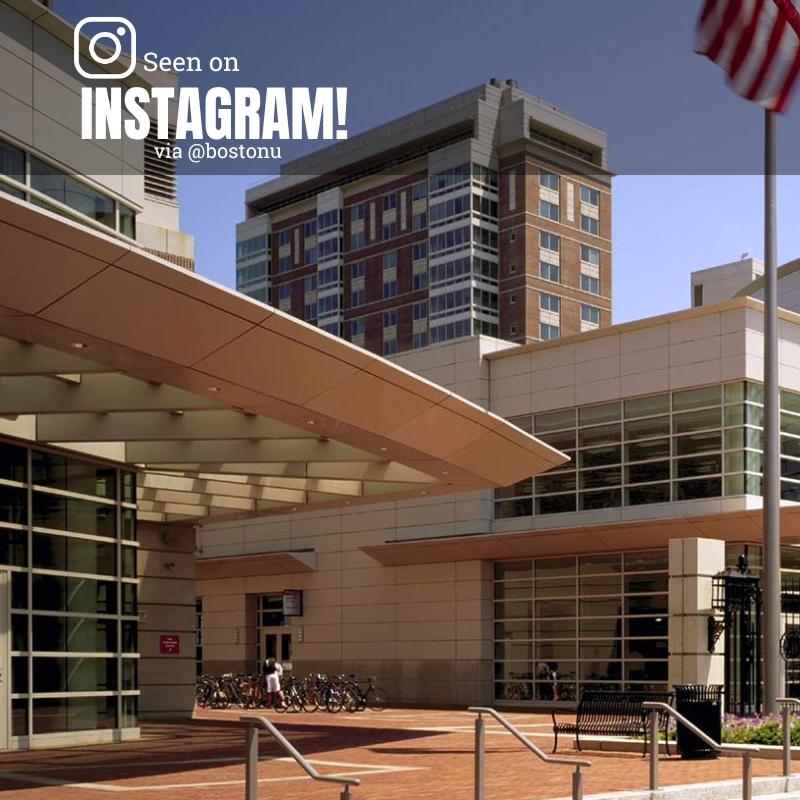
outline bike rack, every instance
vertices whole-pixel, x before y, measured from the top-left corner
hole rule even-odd
[[[278,743],[302,768],[313,780],[339,784],[344,786],[340,796],[340,800],[353,800],[349,787],[361,785],[359,779],[320,775],[266,717],[252,715],[240,716],[240,721],[249,723],[246,732],[246,757],[245,800],[257,800],[258,790],[258,741],[259,727],[268,730]]]
[[[467,711],[478,714],[475,723],[475,765],[474,796],[475,800],[484,800],[485,796],[485,721],[481,714],[488,714],[496,720],[517,739],[539,758],[546,763],[568,765],[576,767],[572,780],[572,800],[582,800],[583,794],[583,774],[580,770],[582,766],[591,766],[591,761],[550,756],[540,749],[534,744],[495,710],[487,707],[469,707]]]
[[[671,716],[708,745],[719,752],[742,754],[743,764],[742,789],[742,800],[752,800],[752,754],[761,751],[757,745],[739,744],[721,744],[717,742],[667,704],[659,702],[645,701],[642,706],[649,714],[650,750],[650,791],[658,791],[658,726],[659,712],[665,712]]]

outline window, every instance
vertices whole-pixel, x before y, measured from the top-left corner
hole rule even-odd
[[[261,235],[238,242],[236,254],[237,260],[243,259],[265,250],[267,245],[265,235]]]
[[[585,215],[581,215],[581,230],[596,236],[599,235],[599,220]]]
[[[112,229],[116,228],[114,201],[109,197],[96,191],[37,158],[30,156],[30,184],[32,188],[92,219]]]
[[[383,342],[383,356],[390,356],[396,354],[398,349],[398,344],[396,338],[391,338]]]
[[[336,256],[340,251],[340,238],[332,238],[318,243],[318,258],[320,261],[324,259]]]
[[[317,307],[318,316],[322,316],[338,311],[340,306],[339,301],[339,294],[329,295],[318,299]]]
[[[559,190],[559,177],[557,174],[544,170],[540,170],[540,186],[557,191]]]
[[[365,304],[365,288],[354,290],[351,293],[351,307],[357,307]]]
[[[427,301],[421,301],[413,304],[412,309],[412,316],[413,320],[426,319],[428,315],[428,305]]]
[[[287,229],[279,232],[278,239],[279,247],[288,246],[291,242],[291,230]]]
[[[136,234],[136,212],[124,204],[118,203],[119,215],[119,231],[130,238],[135,238]]]
[[[9,177],[21,183],[26,183],[25,170],[25,153],[21,150],[5,142],[0,141],[0,173]]]
[[[291,299],[291,283],[285,283],[278,286],[278,297],[279,301],[285,301]]]
[[[358,319],[350,321],[350,331],[352,337],[361,336],[365,335],[365,320],[362,318]]]
[[[594,294],[599,294],[599,279],[597,278],[581,274],[581,291],[588,292]]]
[[[392,193],[383,196],[382,201],[382,210],[385,212],[396,209],[397,203],[397,197],[396,193]]]
[[[386,299],[397,296],[397,282],[395,278],[394,280],[384,281],[383,288],[383,298]]]
[[[312,275],[308,276],[304,279],[304,290],[306,293],[316,291],[317,287],[317,274]]]
[[[428,276],[427,271],[419,273],[413,275],[412,283],[413,291],[418,291],[426,289],[428,286]]]
[[[424,332],[414,333],[413,338],[412,347],[416,349],[428,346],[428,331],[422,331]]]
[[[540,323],[540,339],[544,341],[560,338],[560,327],[544,323]]]
[[[396,327],[397,323],[397,310],[395,309],[383,312],[383,327],[386,328],[392,327]]]
[[[415,201],[421,200],[427,197],[427,184],[426,180],[421,182],[413,185],[412,188],[412,202]]]
[[[585,186],[581,186],[581,202],[595,206],[599,206],[599,190]]]
[[[304,233],[305,239],[316,235],[317,227],[317,220],[312,220],[305,223],[304,228]]]
[[[398,267],[397,266],[397,251],[391,251],[382,255],[382,267],[384,270]]]
[[[365,231],[361,231],[357,233],[351,234],[350,241],[350,249],[351,251],[363,248],[365,245]]]
[[[427,242],[420,242],[422,243],[417,243],[412,246],[412,261],[418,261],[427,258],[428,246]]]
[[[560,237],[554,234],[544,231],[540,231],[540,248],[556,252],[560,252]]]
[[[560,283],[560,267],[557,265],[545,262],[540,262],[540,276],[542,279],[557,283]]]
[[[539,210],[539,215],[553,221],[559,221],[559,209],[558,205],[540,199]]]
[[[383,241],[386,241],[396,237],[397,235],[397,223],[392,221],[391,223],[383,225],[382,233],[382,237]]]
[[[338,209],[334,209],[318,216],[318,231],[320,232],[326,229],[335,228],[339,226],[339,213]]]
[[[304,255],[304,259],[305,265],[311,265],[317,263],[317,247],[313,245],[310,249],[305,249]]]
[[[318,274],[318,284],[320,288],[337,284],[339,281],[339,269],[338,265],[334,265],[321,270]]]
[[[350,268],[351,272],[351,278],[354,280],[359,278],[363,278],[365,274],[365,262],[363,261],[352,263]]]
[[[425,229],[427,226],[427,212],[421,212],[412,216],[412,231],[419,231]]]
[[[540,296],[540,309],[556,313],[560,313],[560,297],[551,294],[541,293]]]
[[[596,307],[585,304],[581,304],[581,321],[587,322],[599,325],[600,321],[600,309]]]
[[[597,266],[600,264],[600,251],[596,248],[586,245],[581,245],[581,261]]]
[[[699,307],[703,306],[704,297],[703,284],[697,284],[692,287],[693,293],[693,307]]]
[[[291,260],[290,256],[285,256],[278,259],[278,273],[285,273],[291,269]]]
[[[351,223],[354,222],[360,221],[365,219],[365,203],[359,203],[351,207],[350,213],[350,217]]]
[[[510,303],[511,305],[516,304],[516,296],[517,295],[513,294],[511,295],[510,296]]]

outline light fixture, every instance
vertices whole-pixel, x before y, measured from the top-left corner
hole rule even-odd
[[[209,388],[208,386],[208,391],[213,392],[221,392],[223,388],[216,386],[210,386]]]
[[[387,447],[383,446],[384,447],[380,447],[380,451],[382,452],[386,452],[387,451]]]
[[[449,471],[445,470],[443,470],[441,474],[444,476],[448,476],[450,474]]]
[[[316,421],[312,419],[310,419],[306,421],[306,424],[311,425],[313,425],[312,426],[316,424]]]
[[[85,349],[90,348],[88,344],[84,342],[73,342],[69,345],[75,349]]]
[[[428,493],[426,491],[422,491],[421,494],[423,496],[424,496]]]

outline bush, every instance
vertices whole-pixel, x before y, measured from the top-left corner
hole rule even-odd
[[[739,717],[727,714],[723,716],[722,735],[722,743],[773,745],[779,746],[783,743],[782,720],[781,716],[749,717]],[[791,728],[790,739],[792,746],[800,746],[800,723],[794,722]]]

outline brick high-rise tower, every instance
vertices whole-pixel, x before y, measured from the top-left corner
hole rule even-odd
[[[606,168],[606,134],[571,118],[565,112],[518,89],[515,81],[493,81],[282,166],[281,176],[246,191],[247,220],[237,227],[237,289],[382,355],[480,333],[521,343],[554,338],[611,323],[611,175]]]

